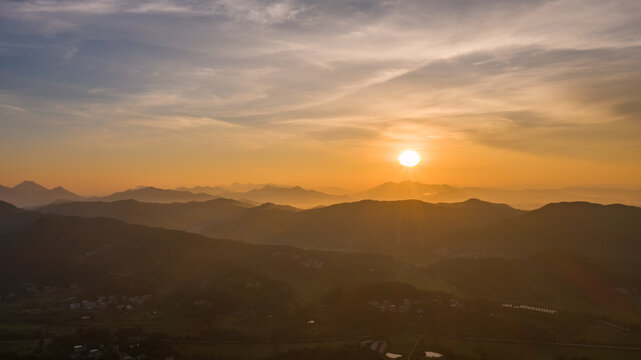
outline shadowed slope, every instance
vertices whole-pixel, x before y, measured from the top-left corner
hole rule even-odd
[[[452,230],[474,227],[521,214],[522,212],[505,205],[488,203],[477,200],[471,200],[455,204],[432,204],[414,200],[388,202],[365,200],[296,212],[266,209],[262,211],[251,209],[243,213],[239,217],[203,228],[202,233],[214,236],[226,237],[254,242],[288,244],[314,248],[337,249],[402,254],[426,246],[430,240]]]
[[[224,282],[232,290],[236,287],[247,290],[246,281],[259,282],[264,284],[293,282],[305,284],[312,280],[322,284],[329,279],[378,279],[393,278],[401,264],[382,256],[359,254],[345,254],[297,249],[285,246],[252,245],[231,240],[212,239],[201,235],[128,224],[114,219],[69,217],[34,213],[17,210],[22,213],[13,220],[27,226],[0,234],[0,285],[4,287],[29,282],[66,285],[77,284],[89,288],[99,288],[103,291],[147,291],[157,293],[169,293],[181,288],[206,289]],[[1,212],[15,211],[3,204]]]
[[[212,200],[201,202],[167,203],[145,203],[134,200],[123,200],[111,202],[75,202],[52,204],[39,208],[38,211],[60,215],[90,217],[108,217],[135,224],[166,228],[186,230],[193,230],[202,224],[217,221],[234,216],[254,205],[230,199],[219,198]]]
[[[447,246],[452,249],[463,251],[476,250],[489,253],[508,255],[525,256],[548,251],[567,252],[595,258],[602,258],[626,260],[634,260],[641,251],[641,208],[622,205],[604,205],[580,202],[549,204],[539,209],[526,213],[521,216],[507,219],[472,231],[463,231],[451,237]]]

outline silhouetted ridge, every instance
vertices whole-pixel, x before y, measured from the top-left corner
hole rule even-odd
[[[87,217],[109,217],[132,223],[158,227],[195,231],[198,227],[213,221],[218,221],[224,218],[234,216],[253,205],[236,200],[220,198],[204,201],[171,202],[167,203],[143,202],[132,199],[128,199],[111,201],[71,202],[51,204],[38,209],[39,211],[61,215]]]
[[[278,210],[293,211],[297,211],[300,210],[292,206],[286,205],[275,204],[271,202],[267,202],[260,205],[255,208],[257,210]]]
[[[9,212],[16,212],[20,210],[14,205],[8,202],[2,201],[0,201],[0,214],[3,214]]]
[[[202,228],[202,233],[218,237],[224,237],[253,242],[282,244],[325,249],[337,249],[400,254],[418,254],[417,250],[427,248],[444,234],[452,231],[479,226],[509,217],[521,215],[522,211],[503,205],[480,202],[453,204],[434,204],[416,200],[402,200],[390,201],[362,200],[293,212],[266,208],[246,210],[237,217]]]
[[[527,255],[549,251],[558,251],[599,258],[632,259],[632,254],[641,250],[641,208],[617,204],[611,205],[604,205],[585,202],[564,202],[550,204],[516,217],[508,218],[472,231],[464,230],[452,236],[448,243],[447,247],[468,251],[472,249],[479,251],[507,255]]]

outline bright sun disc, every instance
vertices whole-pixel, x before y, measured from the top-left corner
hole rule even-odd
[[[417,165],[421,161],[421,157],[416,151],[410,150],[405,150],[407,151],[403,151],[398,157],[398,160],[401,165],[408,167],[413,167]]]

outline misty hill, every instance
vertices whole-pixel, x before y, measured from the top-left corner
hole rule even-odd
[[[433,204],[415,200],[393,201],[378,201],[366,200],[295,212],[282,209],[264,209],[256,208],[248,209],[236,218],[214,224],[201,230],[204,234],[259,243],[284,244],[314,248],[379,252],[396,255],[410,253],[414,250],[427,247],[431,239],[438,238],[440,234],[463,228],[471,228],[520,215],[522,211],[514,209],[506,205],[489,203],[472,199],[461,203],[443,204]]]
[[[641,208],[622,205],[604,205],[582,202],[549,204],[539,209],[525,213],[519,217],[508,218],[472,231],[463,231],[449,238],[445,246],[456,251],[468,251],[475,249],[482,252],[513,256],[527,256],[546,251],[567,252],[598,259],[635,260],[641,251]]]
[[[184,191],[188,191],[196,193],[206,193],[211,195],[220,196],[230,193],[235,193],[246,192],[252,190],[261,188],[268,185],[277,186],[272,184],[237,183],[233,183],[229,185],[207,186],[181,187],[175,189],[177,190]]]
[[[579,201],[606,204],[619,203],[628,205],[641,206],[641,189],[627,189],[613,188],[591,187],[569,187],[571,188],[551,189],[536,189],[514,190],[483,188],[464,188],[465,191],[476,196],[490,201],[505,202],[517,207],[525,209],[533,209],[538,208],[548,203],[563,202],[574,202]]]
[[[73,201],[82,199],[82,197],[71,192],[61,187],[57,187],[50,189],[48,189],[32,181],[23,181],[23,182],[11,188],[3,186],[0,186],[0,200],[8,202],[20,207],[29,207],[46,204],[58,200],[64,200]]]
[[[157,294],[166,294],[185,289],[211,297],[222,285],[226,292],[253,293],[260,299],[285,303],[284,293],[277,293],[287,287],[286,283],[290,281],[304,284],[313,279],[320,284],[329,279],[392,279],[400,265],[391,259],[373,255],[333,253],[298,249],[285,246],[252,245],[234,241],[209,238],[201,235],[129,224],[114,219],[69,217],[24,211],[0,202],[0,219],[11,218],[21,224],[3,224],[0,230],[0,283],[3,288],[24,282],[67,285],[74,284],[103,291],[146,292]],[[254,285],[248,288],[247,281]]]
[[[226,197],[241,200],[246,200],[258,203],[266,203],[266,202],[289,205],[302,208],[309,208],[324,205],[328,205],[347,201],[349,197],[337,195],[332,195],[321,192],[315,190],[305,189],[299,186],[289,187],[270,185],[265,186],[245,192],[230,192],[223,195]]]
[[[267,203],[274,203],[290,205],[305,208],[309,208],[317,206],[328,205],[348,200],[347,196],[329,194],[311,189],[304,189],[299,186],[285,186],[270,184],[246,184],[234,183],[227,186],[208,186],[182,187],[175,189],[179,191],[188,191],[194,193],[203,193],[211,195],[251,202],[258,204]]]
[[[388,182],[375,187],[358,194],[361,198],[377,200],[394,200],[417,199],[434,202],[455,202],[464,200],[473,197],[463,190],[447,185],[438,185],[424,184],[419,182],[407,181],[397,183],[393,182]]]
[[[165,203],[176,202],[199,201],[211,200],[217,197],[203,193],[194,193],[186,191],[163,189],[152,187],[138,187],[140,188],[126,190],[121,192],[117,192],[107,196],[99,198],[95,200],[112,201],[132,199],[143,202],[152,202]]]
[[[187,230],[194,230],[200,225],[217,221],[234,216],[253,205],[235,200],[219,198],[217,199],[200,202],[193,201],[189,202],[161,203],[145,203],[130,199],[110,202],[100,202],[96,201],[86,202],[72,202],[51,204],[37,209],[42,212],[60,215],[88,217],[108,217],[134,224],[165,228]]]
[[[620,306],[626,301],[617,288],[633,288],[641,286],[641,278],[637,273],[626,275],[611,268],[594,264],[585,259],[566,253],[549,252],[522,259],[509,259],[496,257],[479,259],[461,258],[441,262],[430,266],[430,270],[439,277],[472,296],[507,300],[516,302],[535,303],[555,303],[559,305],[567,305],[573,303],[590,303],[602,306]]]
[[[411,181],[405,181],[397,183],[391,182],[385,183],[355,195],[355,197],[364,199],[385,200],[418,199],[430,202],[452,202],[461,201],[468,198],[480,198],[490,202],[505,203],[520,209],[536,209],[548,203],[568,201],[582,201],[598,203],[618,203],[641,206],[641,189],[628,189],[589,187],[576,187],[557,189],[536,189],[514,190],[477,187],[455,187],[447,185],[434,185]]]
[[[175,189],[175,190],[180,191],[186,191],[194,193],[203,193],[215,196],[220,196],[229,192],[229,190],[225,188],[218,186],[213,187],[211,186],[197,186],[193,187],[180,187]]]

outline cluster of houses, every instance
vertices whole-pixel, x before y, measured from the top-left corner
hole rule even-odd
[[[414,299],[404,298],[401,304],[395,304],[388,300],[378,301],[376,300],[368,301],[367,304],[382,312],[388,312],[404,314],[410,312],[414,312],[417,314],[424,314],[424,309],[420,307],[427,304],[426,302]],[[431,303],[441,304],[445,303],[454,308],[461,308],[462,306],[458,299],[446,299],[434,298]]]
[[[390,352],[387,352],[388,347],[388,343],[383,340],[364,340],[360,342],[360,346],[368,349],[374,352],[379,354],[382,358],[395,359],[401,359],[403,355]]]
[[[301,266],[306,268],[315,269],[321,269],[325,266],[324,262],[319,260],[306,258],[300,254],[283,251],[274,251],[271,256],[277,257],[284,256],[288,256],[292,259],[296,261]]]
[[[68,357],[71,359],[101,359],[103,355],[99,349],[95,348],[91,349],[87,349],[84,345],[75,345],[72,354]]]
[[[616,288],[616,291],[624,295],[636,295],[641,294],[641,291],[635,287],[632,287],[628,288]]]
[[[245,286],[248,288],[258,288],[262,286],[262,283],[260,282],[249,281],[245,283]]]
[[[360,346],[363,347],[367,348],[372,351],[376,352],[382,355],[385,354],[388,347],[388,343],[386,341],[382,340],[362,340],[364,341],[360,341]]]
[[[75,345],[72,352],[69,356],[69,359],[74,360],[78,360],[85,359],[94,360],[102,359],[105,353],[110,353],[109,358],[113,358],[113,354],[115,353],[119,360],[144,360],[148,358],[145,354],[131,355],[128,352],[139,346],[139,344],[133,344],[129,345],[129,349],[122,349],[118,346],[114,346],[106,347],[101,345],[99,348],[88,348],[84,345]],[[172,357],[166,357],[165,360],[176,360]]]
[[[53,294],[59,290],[58,286],[40,286],[36,284],[32,283],[24,283],[22,286],[22,291],[18,292],[22,294],[31,297]],[[0,301],[5,300],[9,300],[17,298],[20,295],[16,292],[7,293],[0,296]]]
[[[56,292],[60,289],[56,286],[39,286],[35,284],[29,283],[31,284],[25,284],[24,287],[25,292],[26,292],[31,296],[48,295]]]
[[[306,268],[318,269],[322,269],[324,267],[325,263],[322,261],[317,260],[313,259],[306,259],[304,260],[299,262],[299,266],[300,265]]]
[[[15,299],[16,297],[16,293],[14,292],[10,293],[8,293],[1,295],[0,296],[0,302],[8,300]]]
[[[503,304],[502,306],[506,308],[515,309],[519,309],[523,310],[534,311],[543,313],[554,314],[557,312],[556,310],[539,307],[527,305],[526,305],[525,305]]]
[[[86,311],[105,309],[109,307],[114,307],[119,310],[125,310],[129,311],[144,304],[152,298],[152,294],[144,294],[146,295],[134,296],[123,296],[117,295],[101,296],[95,301],[87,300],[83,300],[79,302],[72,302],[69,306],[70,310],[88,310]]]

